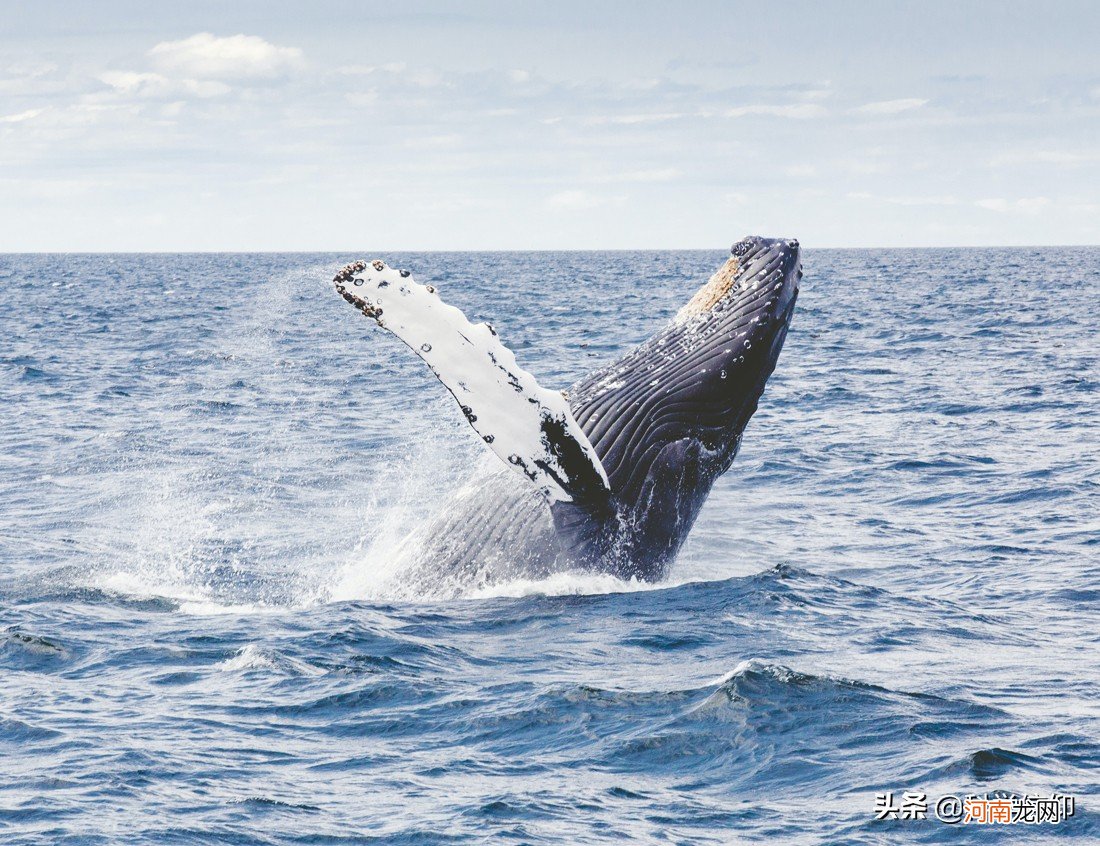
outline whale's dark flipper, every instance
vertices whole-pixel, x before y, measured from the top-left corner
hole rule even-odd
[[[502,344],[495,331],[485,323],[472,324],[460,310],[441,301],[433,287],[418,285],[407,271],[396,270],[377,260],[369,264],[361,261],[347,265],[333,280],[343,298],[407,344],[430,368],[458,402],[468,422],[496,455],[535,485],[550,504],[570,503],[584,511],[605,512],[609,501],[609,484],[598,456],[561,393],[541,387],[533,376],[518,366],[514,354]]]

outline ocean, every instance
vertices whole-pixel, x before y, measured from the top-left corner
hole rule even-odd
[[[654,585],[577,572],[477,589],[447,599],[405,579],[394,549],[461,486],[485,450],[422,362],[334,294],[330,278],[347,261],[376,254],[0,255],[0,842],[7,844],[574,844],[887,843],[1100,842],[1100,248],[812,250],[789,337],[733,468],[719,480],[668,579]],[[725,258],[720,251],[378,254],[495,329],[542,385],[562,388],[654,333]],[[1017,826],[940,821],[941,797],[1074,796],[1072,817]]]

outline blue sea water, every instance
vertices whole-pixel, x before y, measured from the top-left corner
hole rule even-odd
[[[1100,248],[807,251],[801,297],[787,344],[732,470],[718,482],[668,581],[654,586],[571,572],[444,599],[405,579],[392,551],[460,486],[483,451],[444,391],[418,359],[333,294],[330,277],[351,255],[0,255],[0,842],[5,844],[714,843],[875,843],[1100,842],[1100,352]],[[722,252],[387,254],[476,319],[488,319],[543,385],[562,387],[653,333],[724,258]],[[1076,815],[1058,825],[1010,828],[873,818],[876,792],[943,794],[1075,794]]]

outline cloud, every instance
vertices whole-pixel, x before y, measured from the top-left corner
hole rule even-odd
[[[444,133],[433,135],[411,137],[402,142],[405,148],[419,150],[442,149],[453,149],[461,146],[463,139],[461,135],[456,133]]]
[[[160,74],[125,71],[108,71],[99,75],[99,79],[120,94],[135,98],[163,99],[186,95],[202,98],[221,96],[231,91],[228,85],[215,80],[202,80],[190,79],[172,80]]]
[[[836,171],[849,173],[863,176],[870,175],[881,175],[891,173],[895,168],[893,163],[882,159],[879,151],[865,150],[862,158],[848,157],[838,158],[832,166]],[[873,160],[874,155],[880,157]]]
[[[596,116],[586,119],[585,123],[591,125],[602,125],[606,124],[621,125],[631,125],[671,121],[685,117],[684,113],[674,112],[669,113],[631,114],[612,116]]]
[[[0,68],[0,94],[6,98],[52,98],[64,97],[72,92],[75,80],[70,72],[62,70],[56,63],[32,61],[16,62]]]
[[[604,183],[619,182],[651,183],[672,181],[682,175],[680,168],[670,167],[668,168],[661,168],[638,170],[615,173],[605,174],[593,179],[592,181]]]
[[[914,207],[927,206],[951,206],[959,204],[959,199],[952,195],[904,196],[876,196],[866,192],[849,192],[845,196],[850,199],[867,200],[886,203],[894,205]]]
[[[892,115],[922,107],[928,103],[928,99],[916,98],[903,98],[891,100],[871,102],[858,107],[852,110],[857,113],[873,115]]]
[[[201,32],[183,40],[160,42],[146,53],[155,65],[162,73],[198,79],[257,79],[278,77],[303,65],[303,54],[299,48],[274,45],[257,36],[240,34],[227,37],[218,37],[208,32]]]
[[[58,67],[55,63],[43,62],[23,62],[10,64],[0,69],[0,92],[7,94],[15,94],[28,93],[41,86],[43,80],[49,77],[58,71]]]
[[[819,105],[811,103],[803,103],[799,104],[779,105],[754,105],[738,107],[724,111],[724,117],[737,118],[754,115],[760,115],[794,119],[806,119],[824,116],[827,112],[825,108]]]
[[[980,208],[1000,213],[1018,213],[1034,215],[1039,213],[1050,205],[1050,200],[1046,197],[1039,196],[1030,198],[1021,198],[1014,201],[1010,201],[1004,198],[991,198],[978,200],[973,204]]]
[[[48,62],[34,60],[11,63],[0,69],[1,74],[22,77],[39,77],[47,75],[58,70],[58,65],[53,62]]]
[[[958,205],[959,200],[952,195],[936,195],[934,196],[908,196],[892,197],[886,198],[888,202],[899,205],[906,206],[949,206]]]
[[[1094,152],[1075,152],[1060,150],[1040,150],[1038,151],[1024,151],[999,155],[990,160],[990,165],[994,167],[1009,166],[1024,164],[1050,164],[1071,166],[1100,161],[1100,153]]]
[[[551,209],[562,211],[575,211],[589,209],[623,201],[623,197],[612,197],[597,195],[581,190],[566,190],[553,195],[547,199],[546,204]]]
[[[0,190],[44,200],[57,201],[69,201],[77,194],[84,194],[103,188],[107,183],[100,179],[85,178],[79,179],[57,179],[53,178],[21,179],[0,178]]]
[[[32,119],[43,113],[44,109],[30,109],[22,112],[4,116],[0,116],[0,123],[21,123]]]

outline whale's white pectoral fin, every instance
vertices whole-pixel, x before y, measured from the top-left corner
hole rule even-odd
[[[501,343],[494,330],[485,323],[472,324],[460,310],[441,301],[433,287],[416,284],[408,272],[396,270],[377,260],[369,264],[359,261],[345,267],[334,279],[337,290],[345,299],[409,346],[431,369],[458,402],[471,426],[500,458],[536,485],[551,504],[562,502],[603,506],[610,498],[607,476],[595,451],[561,393],[541,387],[533,376],[518,366],[514,354]]]

